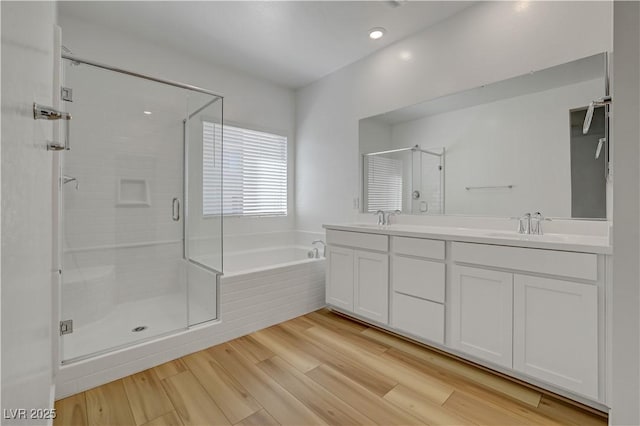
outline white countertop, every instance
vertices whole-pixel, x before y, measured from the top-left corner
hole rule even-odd
[[[613,251],[608,237],[591,235],[567,234],[523,235],[513,231],[455,227],[396,224],[385,226],[371,224],[324,224],[323,228],[333,230],[372,233],[376,234],[435,239],[464,242],[545,249],[578,252],[602,254],[612,254]]]

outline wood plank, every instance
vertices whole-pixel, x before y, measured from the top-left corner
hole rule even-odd
[[[249,360],[245,355],[226,343],[208,349],[213,358],[247,390],[281,425],[296,425],[325,424],[325,422]]]
[[[187,371],[168,377],[162,380],[163,387],[174,406],[180,418],[185,425],[202,425],[206,424],[227,425],[231,424],[220,409],[210,397],[206,391],[200,384],[191,371]]]
[[[159,417],[174,410],[174,408],[166,394],[155,372],[151,369],[124,378],[123,383],[136,424],[141,425]]]
[[[187,369],[182,360],[183,359],[177,359],[160,365],[155,367],[154,366],[154,370],[159,379],[161,380],[176,374],[186,371]]]
[[[456,390],[483,400],[487,404],[493,404],[511,412],[512,414],[524,419],[528,422],[534,424],[554,424],[553,420],[537,412],[536,408],[520,402],[507,396],[485,388],[475,383],[453,374],[446,370],[432,367],[418,358],[395,349],[391,349],[386,353],[381,356],[391,363],[401,363],[423,373],[437,377],[454,387]]]
[[[252,335],[248,335],[233,340],[228,343],[238,350],[242,351],[243,354],[254,363],[258,363],[274,356],[275,354],[269,349],[254,339]]]
[[[519,416],[503,407],[492,404],[477,397],[456,390],[447,401],[442,406],[479,425],[511,425],[534,424],[546,425],[550,423],[542,421],[538,422],[533,422],[529,419]]]
[[[467,379],[479,385],[490,389],[534,407],[538,406],[542,393],[535,390],[524,386],[510,380],[455,359],[448,356],[429,349],[376,329],[367,329],[361,333],[401,351],[416,357],[436,368],[442,369]]]
[[[142,426],[184,426],[179,416],[176,411],[172,411],[147,423]]]
[[[292,333],[297,343],[296,345],[297,349],[311,354],[318,359],[366,388],[379,396],[383,396],[398,384],[398,381],[384,374],[384,372],[374,370],[365,366],[348,356],[346,356],[330,347],[319,343],[306,333],[297,331],[293,328],[288,327],[288,322],[278,325],[282,328]]]
[[[398,385],[383,397],[383,398],[410,413],[419,419],[430,425],[465,425],[474,423],[441,406],[423,398],[420,394],[402,385]]]
[[[248,392],[216,362],[214,358],[206,351],[200,351],[184,358],[185,363],[201,384],[220,408],[232,424],[236,423],[245,418],[258,411],[262,408]]]
[[[549,394],[540,395],[538,391],[447,355],[378,330],[362,326],[325,309],[275,326],[263,333],[290,357],[321,364],[304,374],[250,335],[202,352],[167,363],[147,371],[56,402],[57,415],[54,425],[117,424],[139,424],[143,418],[152,419],[146,425],[155,426],[183,424],[176,403],[193,424],[235,423],[240,425],[365,423],[368,419],[384,424],[490,424],[524,424],[605,426],[607,415],[598,416],[591,411]],[[155,413],[169,408],[153,383],[153,377],[158,381],[173,410],[153,418]],[[172,395],[167,395],[167,387],[172,387]]]
[[[259,411],[244,419],[240,422],[235,425],[237,426],[279,426],[279,423],[265,410],[263,409]]]
[[[539,405],[538,411],[561,423],[573,425],[598,426],[604,426],[608,423],[606,415],[600,415],[591,413],[587,411],[578,409],[574,406],[570,404],[548,396],[544,394]]]
[[[327,328],[344,332],[359,333],[369,327],[357,322],[345,319],[342,317],[335,314],[328,310],[320,310],[305,315],[304,318],[310,321],[316,325],[320,325]]]
[[[362,333],[366,328],[361,328],[360,324],[354,321],[341,317],[330,312],[323,314],[318,314],[314,313],[307,314],[306,317],[312,321],[315,325],[349,338],[353,342],[358,344],[362,349],[375,354],[379,354],[389,349],[389,346],[368,337],[366,334]]]
[[[305,374],[309,377],[349,405],[356,407],[360,411],[367,414],[368,417],[374,420],[376,424],[385,425],[414,425],[423,424],[420,420],[366,389],[355,382],[349,379],[327,365],[322,365]]]
[[[298,371],[285,361],[276,356],[257,365],[305,405],[329,424],[334,425],[352,425],[357,424],[362,425],[373,424],[373,421],[361,413],[354,407],[348,405],[308,377]]]
[[[437,378],[423,373],[415,369],[400,363],[393,363],[384,358],[380,355],[374,355],[368,352],[360,350],[358,345],[351,341],[350,336],[342,336],[332,331],[318,327],[314,327],[305,332],[314,337],[320,343],[333,348],[341,352],[347,356],[375,371],[383,371],[388,375],[392,377],[400,383],[420,393],[425,397],[436,403],[441,403],[447,399],[455,389],[452,386]]]
[[[84,426],[88,424],[85,393],[84,392],[59,400],[55,402],[56,416],[53,422],[54,426]]]
[[[309,320],[303,316],[295,318],[281,324],[287,324],[291,328],[297,331],[301,332],[306,330],[316,325],[316,324]]]
[[[136,423],[130,408],[122,380],[117,380],[85,392],[86,399],[88,424],[98,426],[103,425],[107,426],[120,425],[131,425]]]
[[[298,350],[295,339],[291,339],[286,336],[284,330],[277,327],[271,327],[267,329],[261,330],[253,334],[253,338],[302,372],[306,372],[322,364],[318,359],[304,352]]]

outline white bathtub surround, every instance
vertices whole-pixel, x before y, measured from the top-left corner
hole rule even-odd
[[[99,340],[96,344],[105,345],[105,339],[109,340],[109,345],[118,345],[136,325],[147,325],[155,331],[177,332],[147,342],[62,366],[56,378],[56,399],[79,392],[179,357],[287,320],[324,307],[324,259],[309,259],[306,254],[311,248],[311,241],[325,238],[323,233],[289,232],[245,235],[234,240],[232,247],[236,250],[228,256],[232,270],[220,279],[220,320],[184,329],[186,311],[177,308],[184,307],[184,293],[165,294],[152,299],[142,299],[136,303],[118,305],[91,330],[102,324],[99,335],[84,335],[80,333],[73,343],[84,349],[86,345]],[[198,317],[198,312],[189,311],[189,322]],[[213,294],[193,295],[198,300],[203,300]],[[110,324],[118,327],[122,332],[115,333]],[[139,318],[144,318],[148,323],[139,324]],[[206,264],[206,256],[199,260]],[[190,268],[199,268],[196,264]],[[207,286],[196,286],[201,289]]]
[[[389,225],[368,224],[326,225],[328,241],[326,299],[330,307],[392,331],[605,411],[611,406],[611,309],[608,301],[611,293],[611,249],[608,236],[569,234],[521,235],[514,231],[448,226]]]

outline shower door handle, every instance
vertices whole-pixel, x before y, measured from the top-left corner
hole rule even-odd
[[[172,218],[175,222],[180,220],[180,202],[178,198],[173,198],[172,203]]]

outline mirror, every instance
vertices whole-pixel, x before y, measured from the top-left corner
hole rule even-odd
[[[607,106],[596,103],[589,130],[583,134],[583,126],[589,104],[608,95],[607,55],[603,53],[521,76],[446,96],[360,120],[359,125],[359,140],[362,199],[362,212],[399,209],[405,214],[435,214],[489,216],[519,216],[526,212],[541,212],[548,217],[605,219],[607,214],[608,140],[608,125],[605,115]]]

